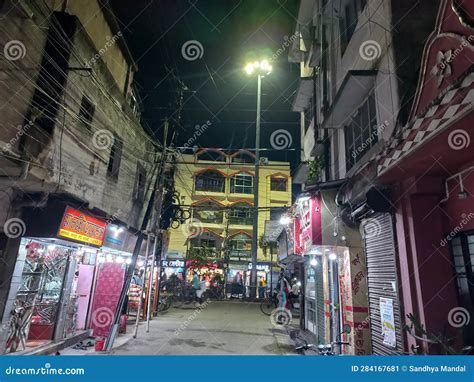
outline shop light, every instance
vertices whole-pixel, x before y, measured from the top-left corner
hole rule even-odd
[[[316,258],[312,258],[310,261],[310,265],[313,267],[316,267],[318,264],[318,260],[317,262]]]
[[[54,244],[49,244],[51,245],[47,245],[49,246],[47,247],[49,251],[51,251],[55,249],[56,247],[56,245]]]
[[[98,262],[101,264],[105,262],[105,257],[104,256],[100,256]]]
[[[142,260],[139,260],[137,263],[138,266],[141,267],[145,264],[144,263]]]
[[[328,248],[324,249],[325,252],[330,252],[330,249],[326,249]]]
[[[302,197],[298,197],[297,200],[299,202],[303,203],[309,200],[311,198],[308,196],[300,196]]]
[[[279,223],[283,225],[287,225],[289,224],[291,220],[289,216],[285,215],[282,215],[279,222],[281,222]]]
[[[337,259],[337,255],[335,253],[331,253],[330,255],[329,253],[329,259],[331,260],[335,260]]]
[[[128,264],[131,264],[132,261],[131,258],[127,258],[126,263],[126,264],[130,265]]]
[[[117,264],[118,262],[119,264],[124,263],[124,258],[120,256],[117,256],[115,260]]]
[[[109,253],[106,257],[107,262],[112,262],[113,260],[113,256],[110,254]]]

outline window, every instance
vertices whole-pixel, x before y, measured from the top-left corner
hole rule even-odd
[[[456,277],[459,301],[460,305],[471,312],[473,311],[474,297],[474,232],[461,232],[450,241],[454,270]],[[474,339],[474,334],[472,330],[466,330],[464,333],[464,339],[465,343],[473,343]]]
[[[231,178],[231,193],[253,194],[253,176],[250,175],[245,173],[239,173],[241,174],[237,174]]]
[[[135,185],[134,196],[135,200],[142,201],[143,201],[145,195],[146,183],[146,172],[144,167],[139,162],[137,165],[137,169]]]
[[[114,141],[112,146],[109,160],[107,170],[107,175],[114,179],[118,179],[119,172],[120,168],[122,153],[123,142],[115,135],[114,137]]]
[[[223,211],[217,203],[211,202],[211,201],[202,203],[197,206],[193,207],[193,218],[205,223],[222,224],[223,222]]]
[[[229,224],[246,225],[252,225],[253,219],[252,208],[247,204],[243,203],[240,203],[233,205],[229,213]]]
[[[250,155],[251,154],[245,153],[239,153],[234,156],[231,158],[232,163],[246,163],[251,164],[255,163],[255,158]]]
[[[200,161],[208,161],[219,162],[223,162],[227,161],[225,156],[222,152],[211,150],[207,151],[204,151],[198,154],[197,159]]]
[[[455,272],[457,279],[458,291],[461,301],[467,302],[468,301],[474,301],[474,233],[468,234],[462,233],[451,240],[451,244],[452,256],[453,254]]]
[[[225,188],[225,179],[223,175],[216,171],[209,170],[196,176],[195,181],[195,190],[198,191],[220,192],[224,192]]]
[[[272,176],[271,181],[271,191],[281,191],[286,192],[287,190],[287,179],[285,178],[273,178]]]
[[[246,258],[251,257],[252,251],[252,239],[248,236],[244,234],[240,234],[231,238],[229,243],[230,249],[230,257],[237,257],[239,258],[244,257]]]
[[[358,16],[365,6],[365,0],[357,0],[355,1],[349,1],[347,5],[344,8],[344,17],[340,18],[339,25],[340,32],[341,50],[341,56],[343,56],[346,49],[354,33],[358,20]]]
[[[273,207],[270,210],[270,220],[273,221],[279,221],[283,212],[283,208]]]
[[[79,118],[82,123],[89,129],[91,129],[91,122],[92,122],[95,111],[95,107],[94,105],[87,97],[83,96],[81,102],[81,104],[79,114]]]
[[[376,115],[375,100],[374,94],[372,93],[357,111],[344,128],[346,159],[346,170],[348,170],[354,166],[363,156],[366,152],[378,142],[378,132]]]
[[[213,249],[215,250],[217,247],[217,243],[215,239],[209,238],[203,238],[197,237],[199,238],[195,238],[191,239],[190,243],[190,247],[193,248],[202,247],[206,248]]]
[[[191,238],[189,242],[190,249],[197,248],[205,248],[214,252],[218,252],[218,248],[222,245],[222,239],[217,235],[211,232],[205,232],[201,233],[201,235],[197,237]]]

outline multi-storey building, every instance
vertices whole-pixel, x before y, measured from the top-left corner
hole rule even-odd
[[[323,228],[334,232],[334,239],[330,240],[335,247],[347,246],[352,254],[359,253],[364,269],[354,277],[365,285],[367,305],[343,307],[342,313],[326,307],[326,315],[339,317],[353,326],[354,344],[366,343],[365,351],[381,354],[398,354],[418,349],[427,352],[438,352],[440,347],[432,342],[420,340],[403,329],[412,324],[415,316],[428,333],[440,333],[455,313],[473,311],[467,297],[473,293],[465,280],[472,280],[467,263],[460,264],[461,258],[468,259],[467,243],[470,236],[466,233],[457,234],[451,253],[442,240],[462,218],[458,204],[449,199],[453,189],[460,189],[466,215],[473,208],[465,191],[472,157],[467,150],[454,153],[465,162],[455,164],[453,155],[431,140],[433,151],[418,151],[417,160],[406,161],[426,142],[436,134],[453,129],[457,120],[463,129],[458,140],[469,141],[469,134],[465,131],[466,116],[473,103],[469,91],[472,86],[472,30],[471,5],[454,1],[322,0],[301,0],[296,32],[300,39],[295,39],[288,58],[301,66],[301,80],[293,106],[294,111],[301,113],[302,159],[309,161],[301,166],[293,178],[304,185],[305,189],[323,199],[331,188],[330,199],[335,201],[329,220],[323,221]],[[342,240],[341,233],[353,232],[353,240]],[[449,143],[460,151],[468,146]],[[460,327],[455,324],[447,328],[451,333]],[[464,232],[471,226],[470,221],[462,224]],[[366,338],[359,334],[365,330],[370,332]]]
[[[175,172],[175,188],[181,197],[180,204],[191,211],[191,219],[179,228],[170,230],[169,250],[168,255],[176,255],[185,258],[193,248],[204,247],[210,250],[210,261],[214,261],[229,280],[239,273],[248,284],[248,272],[252,254],[252,237],[256,234],[253,230],[254,204],[254,172],[255,155],[249,151],[241,150],[230,154],[218,149],[202,149],[194,155],[184,154],[178,160]],[[269,161],[262,157],[260,168],[258,219],[258,238],[263,237],[266,220],[278,220],[285,208],[291,205],[291,188],[290,165],[286,162]],[[268,251],[263,251],[261,244],[258,249],[257,266],[264,271],[259,274],[259,278],[265,277],[270,268],[270,256]],[[274,259],[276,264],[276,253]]]
[[[102,0],[70,1],[0,1],[0,74],[0,230],[0,281],[0,317],[2,321],[2,351],[8,335],[7,351],[19,350],[22,344],[34,344],[63,338],[76,331],[94,326],[93,310],[107,307],[109,313],[114,311],[115,297],[104,298],[99,292],[109,291],[114,297],[122,286],[124,263],[128,262],[153,188],[158,152],[156,146],[140,124],[140,108],[133,90],[133,78],[137,68],[109,4]],[[94,285],[107,273],[116,273],[117,284],[94,289]],[[18,322],[29,316],[34,318],[24,331],[12,336]],[[93,299],[95,305],[88,311],[88,305]],[[74,286],[82,290],[79,298]],[[76,267],[80,276],[77,281]]]

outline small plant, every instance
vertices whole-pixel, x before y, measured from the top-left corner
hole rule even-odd
[[[320,177],[321,174],[324,167],[324,158],[322,157],[317,157],[313,160],[308,160],[304,162],[307,165],[308,169],[308,181],[317,181]]]
[[[448,355],[454,355],[467,354],[465,353],[471,349],[464,348],[459,350],[455,345],[456,340],[456,336],[448,336],[446,332],[436,334],[427,332],[425,328],[421,323],[416,315],[411,313],[406,315],[411,324],[405,326],[405,331],[418,341],[423,342],[429,345],[435,346],[439,348],[441,353]],[[419,346],[411,349],[414,354],[423,354]]]

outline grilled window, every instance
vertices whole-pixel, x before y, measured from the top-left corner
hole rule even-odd
[[[231,182],[231,193],[253,194],[253,176],[250,175],[245,173],[241,173],[232,177]]]
[[[354,166],[363,156],[366,152],[378,142],[378,133],[375,102],[374,94],[372,92],[366,100],[351,119],[344,129],[345,139],[346,163],[346,169],[348,170]]]
[[[229,220],[230,224],[247,225],[252,225],[253,221],[253,216],[251,207],[246,204],[240,203],[233,206],[229,213]]]
[[[195,187],[196,191],[220,192],[224,192],[225,188],[225,178],[219,173],[215,171],[207,171],[196,176],[195,181]]]

